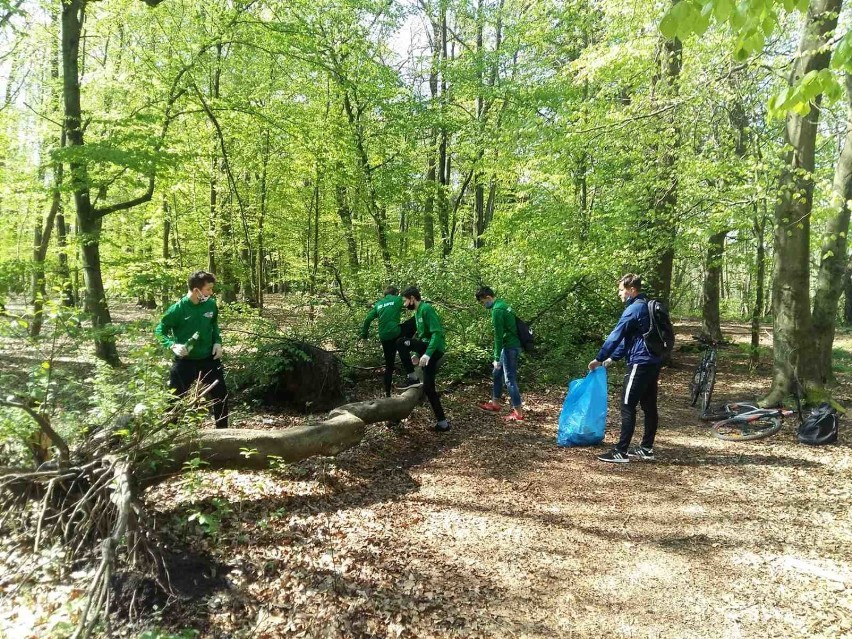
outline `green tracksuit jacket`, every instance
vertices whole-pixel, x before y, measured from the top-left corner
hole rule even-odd
[[[399,322],[403,306],[403,300],[401,296],[395,295],[387,295],[376,302],[368,313],[363,323],[361,333],[361,337],[366,339],[368,334],[369,327],[373,320],[378,318],[378,332],[380,341],[386,341],[398,338],[400,334]]]
[[[435,351],[439,351],[446,352],[446,344],[444,335],[444,331],[437,313],[431,305],[422,301],[415,312],[415,319],[418,337],[423,341],[428,343],[425,353],[431,357]]]
[[[518,337],[517,330],[516,317],[511,307],[504,300],[497,299],[491,309],[491,314],[494,331],[494,350],[493,357],[494,361],[500,361],[501,351],[505,348],[519,348],[521,345]]]
[[[196,331],[200,335],[186,359],[200,360],[211,356],[213,345],[217,343],[221,344],[221,338],[218,325],[218,309],[214,299],[210,298],[204,302],[196,304],[191,301],[188,294],[168,309],[156,327],[154,333],[160,342],[169,349],[176,343],[185,344]]]

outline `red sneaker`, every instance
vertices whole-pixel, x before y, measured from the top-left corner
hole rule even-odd
[[[486,412],[493,413],[498,413],[502,410],[500,405],[496,404],[491,401],[483,402],[477,404],[478,408]]]
[[[503,417],[504,421],[511,422],[524,422],[524,415],[519,414],[514,408],[509,415]]]

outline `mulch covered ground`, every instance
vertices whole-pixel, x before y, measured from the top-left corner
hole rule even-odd
[[[147,627],[194,628],[204,637],[595,637],[852,637],[852,441],[844,420],[839,445],[812,449],[797,443],[792,418],[774,438],[752,444],[716,441],[686,402],[686,387],[698,352],[683,351],[663,374],[660,395],[661,419],[656,462],[604,465],[593,456],[606,448],[558,449],[554,436],[564,388],[524,393],[530,416],[524,425],[509,425],[472,407],[489,393],[487,384],[457,388],[444,398],[454,429],[443,435],[432,432],[429,406],[420,407],[400,428],[372,425],[362,445],[333,459],[315,459],[277,471],[202,473],[163,484],[146,497],[168,537],[190,539],[190,547],[174,547],[172,578],[178,597],[159,600],[153,589],[117,582],[117,608],[132,606]],[[85,583],[85,574],[40,586],[4,576],[0,621],[10,637],[62,636],[62,620],[72,620]],[[717,395],[742,399],[765,390],[767,370],[750,373],[740,350],[721,353]],[[243,425],[268,428],[294,418],[253,414]],[[622,370],[610,372],[611,405],[617,404]],[[617,435],[617,411],[610,409],[607,444]],[[122,630],[116,620],[112,634],[138,637],[140,625]],[[838,397],[848,400],[848,387],[840,386]]]

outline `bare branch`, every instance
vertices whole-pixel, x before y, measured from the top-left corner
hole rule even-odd
[[[19,409],[27,413],[39,426],[42,431],[59,450],[61,464],[68,464],[70,456],[68,445],[64,440],[52,427],[48,418],[34,410],[33,408],[23,403],[8,399],[4,400],[0,398],[0,406],[5,406]]]
[[[4,28],[11,18],[15,15],[22,4],[24,0],[18,0],[14,6],[7,11],[4,15],[0,16],[0,29]]]

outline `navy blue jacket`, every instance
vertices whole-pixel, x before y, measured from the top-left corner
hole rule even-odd
[[[641,292],[636,298],[627,298],[626,306],[616,326],[605,341],[596,358],[601,363],[609,357],[616,361],[621,359],[626,355],[628,365],[660,364],[662,360],[649,352],[642,335],[650,329],[650,318],[647,303],[647,296]]]

